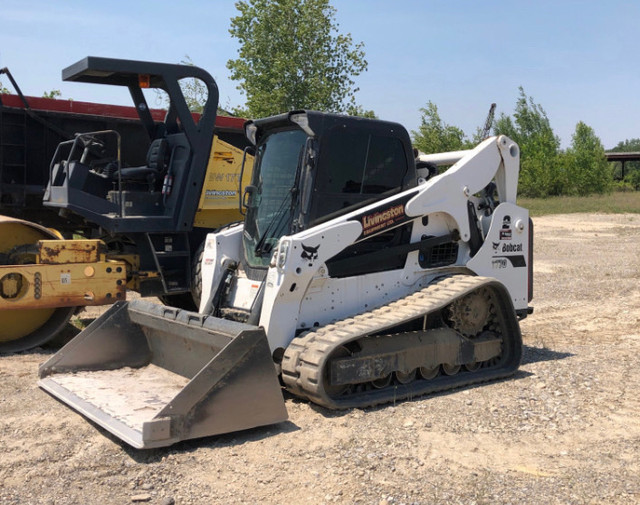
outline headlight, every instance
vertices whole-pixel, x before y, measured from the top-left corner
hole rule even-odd
[[[276,262],[276,266],[281,269],[283,269],[286,263],[291,244],[289,240],[282,240],[279,245],[278,250]]]
[[[295,113],[290,116],[290,120],[294,123],[298,125],[306,133],[311,137],[315,135],[313,131],[309,126],[308,116],[304,113]]]
[[[245,132],[246,136],[250,142],[254,145],[256,145],[257,126],[254,123],[250,122],[245,125]]]

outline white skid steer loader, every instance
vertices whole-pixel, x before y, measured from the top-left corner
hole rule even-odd
[[[489,138],[470,151],[414,156],[407,131],[396,123],[308,111],[299,111],[246,123],[247,136],[255,147],[254,177],[243,193],[244,222],[208,235],[201,265],[203,282],[202,302],[198,314],[137,300],[117,304],[40,367],[40,386],[136,448],[162,447],[186,439],[234,431],[284,421],[287,415],[280,388],[329,408],[365,407],[512,375],[520,364],[522,343],[518,321],[532,312],[532,226],[527,210],[516,205],[519,159],[519,147],[506,136]],[[439,175],[437,166],[453,165]]]

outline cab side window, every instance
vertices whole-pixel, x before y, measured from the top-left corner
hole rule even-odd
[[[407,162],[402,143],[398,138],[367,132],[350,132],[341,127],[335,127],[323,140],[324,145],[321,151],[324,155],[319,161],[315,192],[316,208],[315,215],[319,217],[371,200],[371,196],[401,188],[403,180],[407,172]]]

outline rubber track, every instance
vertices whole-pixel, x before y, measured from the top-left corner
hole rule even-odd
[[[288,390],[295,395],[306,398],[327,408],[337,409],[372,406],[504,377],[513,374],[520,364],[522,343],[520,329],[508,292],[504,286],[494,279],[467,275],[457,275],[440,280],[417,292],[374,310],[312,330],[293,340],[286,350],[282,361],[282,378]],[[383,389],[375,389],[332,397],[325,392],[322,378],[330,356],[339,347],[353,341],[397,326],[443,308],[454,301],[484,286],[490,288],[496,295],[503,342],[503,357],[500,363],[494,367],[448,376],[440,376],[432,380],[416,380],[406,385],[393,384]]]

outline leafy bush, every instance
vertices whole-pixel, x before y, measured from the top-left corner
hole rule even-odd
[[[439,115],[437,106],[429,100],[425,108],[420,109],[422,115],[421,120],[421,124],[418,131],[412,131],[413,141],[415,147],[425,153],[436,153],[460,150],[470,147],[464,132],[460,128],[444,123]]]
[[[572,144],[565,154],[567,161],[566,165],[568,178],[563,193],[567,195],[578,195],[601,194],[610,192],[613,187],[613,175],[606,158],[605,152],[600,140],[595,134],[593,129],[581,121],[576,126],[575,132],[572,138]]]
[[[640,170],[633,170],[625,175],[624,182],[627,185],[632,188],[636,191],[640,190]]]
[[[560,150],[560,139],[555,135],[546,112],[520,87],[520,94],[512,117],[502,113],[493,125],[494,135],[506,135],[519,144],[521,156],[520,161],[519,194],[524,197],[579,196],[610,193],[614,189],[640,189],[640,170],[630,163],[623,182],[614,184],[614,167],[607,162],[604,147],[592,128],[581,121],[577,123],[570,147],[565,151]],[[422,117],[419,131],[412,131],[414,145],[422,151],[428,153],[449,151],[469,148],[476,143],[469,140],[461,129],[444,122],[439,115],[437,106],[430,101],[421,109]],[[640,150],[640,139],[634,139],[619,144],[614,151]]]

